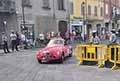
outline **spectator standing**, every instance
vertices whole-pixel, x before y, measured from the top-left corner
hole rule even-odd
[[[8,38],[3,31],[2,36],[2,44],[4,52],[5,53],[10,53],[9,49],[8,48]]]
[[[26,38],[24,34],[21,34],[21,40],[23,44],[26,40]]]
[[[40,33],[42,34],[39,34],[40,44],[40,46],[44,45],[44,41],[45,39],[44,34]]]
[[[12,31],[12,33],[10,35],[12,48],[12,50],[13,52],[15,48],[17,52],[18,50],[19,52],[16,41],[17,37],[16,33]]]
[[[20,35],[17,31],[16,34],[17,37],[16,40],[17,49],[20,44],[20,39],[21,41]]]
[[[110,43],[116,43],[117,42],[117,38],[116,34],[114,30],[110,31],[112,32],[111,35],[110,39]]]
[[[102,30],[101,37],[102,40],[105,40],[105,34],[106,36],[105,31],[106,30]]]
[[[73,29],[72,34],[72,39],[73,43],[75,43],[76,33]]]
[[[68,30],[65,34],[65,42],[69,42],[70,43],[69,31]]]
[[[46,40],[46,44],[48,44],[49,40],[50,42],[51,37],[50,33],[46,33],[46,38],[45,36]]]
[[[98,36],[97,37],[97,32],[93,32],[90,42],[94,44],[99,44],[100,42],[100,40]]]
[[[21,34],[21,37],[22,45],[25,45],[23,46],[25,50],[26,48],[27,50],[28,46],[27,39],[25,35],[26,34]]]

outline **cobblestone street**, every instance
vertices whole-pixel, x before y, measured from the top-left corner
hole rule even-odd
[[[96,67],[98,66],[85,66],[81,65],[79,66],[77,65],[77,61],[74,56],[65,60],[66,61],[62,64],[40,64],[36,61],[35,56],[35,54],[36,50],[28,50],[26,51],[22,51],[16,52],[9,54],[1,54],[0,59],[0,81],[120,81],[120,70],[113,71],[108,68],[104,68],[100,69]]]

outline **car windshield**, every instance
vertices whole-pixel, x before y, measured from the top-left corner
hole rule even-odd
[[[64,45],[64,40],[62,39],[54,39],[50,40],[50,41],[47,46],[58,44]]]

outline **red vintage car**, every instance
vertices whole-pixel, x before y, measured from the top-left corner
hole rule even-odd
[[[55,38],[51,39],[47,46],[45,48],[41,49],[37,52],[36,57],[39,63],[45,63],[53,61],[57,61],[61,63],[64,61],[64,58],[69,56],[70,58],[72,55],[72,46],[68,44],[65,44],[65,40],[61,38]]]

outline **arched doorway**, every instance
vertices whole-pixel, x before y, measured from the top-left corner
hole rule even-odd
[[[59,21],[59,29],[60,35],[62,38],[66,38],[67,26],[67,22],[65,21]]]

